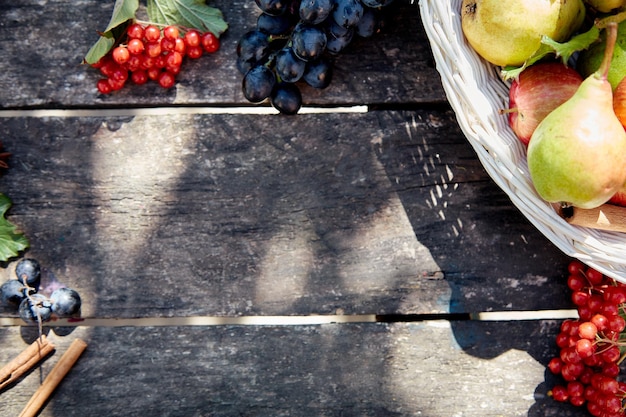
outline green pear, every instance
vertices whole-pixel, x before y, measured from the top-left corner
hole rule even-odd
[[[626,74],[626,20],[618,24],[618,32],[616,44],[613,53],[611,64],[607,76],[609,82],[614,90]],[[604,35],[601,42],[594,44],[589,48],[580,53],[576,64],[576,68],[581,75],[585,78],[597,71],[603,59],[606,46]]]
[[[586,78],[571,98],[551,112],[538,126],[531,137],[527,153],[527,160],[531,178],[536,190],[540,196],[548,202],[563,203],[586,209],[598,207],[608,201],[626,182],[626,132],[614,113],[612,88],[606,77],[609,68],[617,34],[617,24],[610,24],[607,30],[607,45],[605,57],[598,71]]]
[[[462,30],[469,44],[478,54],[491,63],[500,66],[520,66],[537,51],[541,44],[543,34],[559,42],[565,41],[580,28],[585,16],[585,7],[582,0],[463,0],[461,14]]]

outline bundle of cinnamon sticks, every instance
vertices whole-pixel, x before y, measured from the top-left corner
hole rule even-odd
[[[82,339],[75,339],[50,372],[39,387],[21,413],[19,417],[29,417],[36,416],[40,411],[52,393],[77,361],[80,356],[88,345]],[[44,335],[42,335],[0,370],[0,392],[17,381],[22,376],[48,356],[55,350],[55,345]]]

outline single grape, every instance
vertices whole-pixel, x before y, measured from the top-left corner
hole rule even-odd
[[[16,264],[15,271],[17,278],[20,282],[24,283],[33,288],[38,289],[41,279],[41,268],[39,263],[36,259],[30,258],[23,258]]]
[[[292,33],[292,48],[297,57],[305,61],[313,60],[321,56],[326,47],[327,41],[326,35],[322,29],[318,27],[302,23],[299,23],[294,29]]]
[[[271,93],[270,100],[271,105],[283,114],[289,115],[293,115],[297,114],[301,107],[302,103],[302,98],[301,93],[297,85],[292,83],[282,82],[276,85]]]
[[[347,27],[351,27],[356,26],[362,17],[364,12],[364,8],[360,0],[336,0],[336,6],[332,14],[333,18],[340,26]]]
[[[334,2],[333,0],[302,0],[299,9],[299,16],[302,21],[314,25],[319,24],[326,20],[333,10]]]
[[[28,323],[35,323],[39,321],[40,318],[42,322],[49,321],[52,313],[51,304],[47,297],[40,294],[33,294],[28,297],[24,298],[20,304],[18,310],[19,315],[22,320]]]
[[[257,65],[248,71],[243,78],[242,87],[243,94],[247,100],[253,103],[257,103],[261,102],[270,96],[276,82],[275,74],[272,70],[265,66],[261,65]]]
[[[291,1],[285,0],[255,0],[256,4],[260,10],[268,14],[275,15],[281,15],[287,11]]]
[[[333,67],[332,63],[326,58],[323,57],[315,61],[308,62],[305,72],[302,79],[313,88],[323,89],[329,86],[332,79]]]
[[[255,64],[264,60],[268,55],[270,51],[270,42],[268,34],[262,32],[258,30],[254,30],[248,32],[241,37],[236,48],[237,58],[243,63]]]
[[[275,69],[279,78],[283,81],[291,83],[296,82],[303,76],[306,66],[306,62],[297,57],[291,47],[286,47],[277,52],[275,59]]]
[[[353,28],[348,28],[350,29],[346,30],[343,36],[336,36],[332,33],[327,34],[327,42],[326,49],[332,54],[338,54],[342,51],[351,43],[353,36],[354,32]]]
[[[356,26],[356,31],[357,35],[364,38],[368,38],[374,35],[378,31],[379,27],[380,19],[378,14],[376,10],[367,7],[364,11],[363,15],[359,21]]]
[[[14,279],[4,282],[0,288],[0,295],[3,305],[16,309],[17,309],[22,301],[25,297],[25,291],[26,287],[19,281]]]
[[[265,13],[258,15],[256,28],[257,30],[270,35],[281,35],[286,34],[290,31],[294,24],[294,18],[289,14],[284,14],[277,16]]]
[[[80,312],[81,304],[81,299],[77,291],[66,287],[62,287],[54,291],[50,296],[51,308],[53,313],[60,317],[71,317],[76,315]]]

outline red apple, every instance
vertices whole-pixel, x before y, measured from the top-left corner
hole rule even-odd
[[[613,93],[613,106],[615,113],[617,117],[626,129],[626,78],[621,80],[616,87]]]
[[[541,62],[530,66],[521,72],[518,78],[513,81],[509,93],[508,121],[514,133],[526,147],[536,127],[551,111],[572,97],[584,79],[576,70],[559,62]]]
[[[622,206],[626,206],[626,185],[624,185],[617,193],[613,195],[611,199],[607,202],[610,204]]]

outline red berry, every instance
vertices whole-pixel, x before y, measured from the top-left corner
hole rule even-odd
[[[163,37],[160,42],[161,46],[162,51],[174,51],[174,50],[176,43],[174,39]]]
[[[131,55],[131,56],[126,64],[126,68],[130,71],[135,71],[141,68],[142,63],[143,59],[140,55]]]
[[[201,35],[201,43],[203,48],[206,53],[212,53],[216,52],[219,48],[220,44],[219,40],[212,32],[207,32]]]
[[[598,331],[602,331],[606,329],[608,326],[608,321],[607,317],[601,314],[596,314],[591,318],[590,322],[594,324],[596,327]]]
[[[153,66],[147,70],[147,74],[148,78],[152,80],[157,81],[162,71],[161,69]]]
[[[142,59],[141,68],[144,69],[148,70],[149,69],[155,67],[155,65],[156,59],[152,57],[146,55],[142,55]]]
[[[161,54],[155,60],[155,67],[160,68],[165,68],[167,64],[166,59],[167,55]]]
[[[200,38],[201,38],[200,34],[197,30],[193,29],[188,31],[187,31],[184,36],[184,40],[187,46],[188,47],[192,47],[201,46]]]
[[[143,26],[137,23],[134,23],[129,26],[127,30],[127,34],[129,38],[134,39],[142,39],[144,36],[144,30]]]
[[[112,92],[112,89],[107,79],[99,79],[97,83],[97,87],[98,91],[102,94],[108,94]]]
[[[144,38],[149,42],[154,42],[158,41],[161,37],[161,33],[160,29],[155,26],[151,25],[148,25],[144,30]]]
[[[171,67],[177,67],[181,65],[182,64],[183,56],[181,53],[174,51],[170,53],[169,53],[166,58],[166,66]]]
[[[548,367],[552,373],[556,375],[560,374],[564,363],[559,357],[553,357],[548,364]]]
[[[582,339],[595,340],[598,331],[596,326],[594,323],[590,322],[584,322],[579,326],[578,333],[579,335]]]
[[[587,305],[588,301],[591,296],[588,292],[582,291],[577,290],[572,293],[571,298],[573,302],[576,306],[583,306]]]
[[[183,39],[181,38],[176,38],[175,42],[174,51],[175,51],[183,55],[185,55],[186,49],[186,45]]]
[[[175,26],[171,26],[171,25],[164,28],[163,33],[164,38],[166,38],[172,40],[179,38],[179,29]]]
[[[567,283],[568,287],[573,291],[579,291],[583,289],[587,284],[587,280],[586,279],[583,275],[577,274],[571,274],[568,278]]]
[[[114,48],[112,52],[112,56],[115,62],[121,65],[127,63],[130,57],[130,53],[126,47],[122,46],[119,46]]]
[[[621,316],[617,315],[613,316],[610,316],[608,324],[609,329],[615,332],[621,333],[624,329],[626,326],[626,321]]]
[[[174,86],[175,82],[175,75],[168,71],[163,71],[159,76],[158,78],[158,82],[161,87],[168,89]]]
[[[128,78],[128,70],[122,68],[118,68],[113,72],[109,78],[115,81],[120,81],[125,82]]]
[[[203,55],[204,51],[202,47],[200,46],[188,46],[186,52],[186,56],[190,58],[191,59],[197,59],[201,57]]]
[[[604,279],[604,278],[603,274],[596,270],[592,268],[588,268],[586,272],[586,276],[589,281],[592,285],[598,285],[602,283]]]
[[[568,392],[566,387],[559,385],[555,385],[551,391],[551,395],[554,399],[555,400],[560,402],[564,402],[568,400]]]
[[[139,85],[144,84],[148,81],[148,77],[147,72],[146,70],[136,70],[131,73],[131,79],[134,83]]]
[[[576,259],[574,259],[569,263],[567,268],[570,275],[584,275],[587,269],[586,265],[580,261]]]
[[[125,84],[126,80],[117,80],[110,78],[109,77],[108,82],[112,90],[115,91],[120,90]]]
[[[618,361],[621,356],[620,349],[616,346],[611,346],[610,348],[603,350],[600,354],[603,361],[607,363],[613,363]]]
[[[148,42],[145,46],[145,54],[151,58],[155,58],[159,56],[162,52],[162,46],[160,42]]]
[[[145,46],[142,40],[134,38],[129,41],[127,45],[127,48],[130,53],[136,55],[140,54],[145,50]]]
[[[579,339],[576,344],[575,350],[578,355],[582,358],[587,358],[593,356],[595,352],[595,346],[590,339]]]

